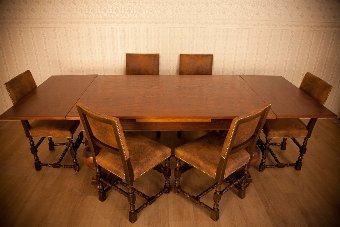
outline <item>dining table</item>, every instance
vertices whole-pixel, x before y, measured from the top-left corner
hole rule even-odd
[[[281,76],[255,75],[57,75],[51,76],[34,90],[20,100],[6,111],[0,115],[0,120],[71,120],[80,119],[75,105],[80,103],[99,113],[109,116],[114,116],[120,119],[123,129],[127,131],[180,131],[209,130],[228,130],[232,118],[249,113],[271,103],[271,109],[268,115],[268,119],[290,118],[337,118],[335,114],[324,106],[320,104],[303,91]]]

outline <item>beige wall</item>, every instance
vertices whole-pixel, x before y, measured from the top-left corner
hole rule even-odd
[[[15,1],[4,0],[0,2],[0,80],[0,112],[5,111],[11,104],[3,84],[11,78],[27,69],[31,70],[39,85],[52,74],[124,74],[125,52],[149,52],[160,53],[160,74],[176,74],[178,69],[178,54],[183,53],[214,53],[214,65],[213,74],[249,74],[282,75],[298,87],[305,72],[310,71],[333,85],[333,89],[325,106],[340,115],[340,64],[339,60],[340,28],[340,2],[335,0],[266,0],[143,0],[101,0],[97,1],[83,0],[57,0],[53,1],[35,0],[19,0]]]

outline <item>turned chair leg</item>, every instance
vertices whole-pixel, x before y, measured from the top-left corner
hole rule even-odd
[[[286,150],[287,142],[287,138],[283,138],[283,139],[280,146],[281,146],[281,150]]]
[[[137,219],[137,212],[135,210],[135,204],[136,198],[135,194],[134,189],[130,184],[128,187],[129,192],[128,193],[128,201],[130,205],[129,217],[129,221],[132,223],[134,223]]]
[[[178,158],[176,158],[176,162],[175,171],[174,176],[175,174],[175,182],[174,191],[175,193],[179,193],[180,189],[180,178],[181,174],[180,169],[180,162]]]
[[[259,166],[259,170],[260,172],[264,171],[264,170],[266,167],[266,160],[268,155],[269,147],[271,139],[268,139],[266,136],[266,141],[264,145],[264,147],[265,148],[261,149],[262,156],[261,161]]]
[[[302,145],[299,150],[299,154],[300,152],[298,159],[295,164],[295,169],[297,170],[301,170],[302,168],[302,163],[303,157],[307,150],[307,143],[309,138],[305,138]]]
[[[101,167],[97,165],[96,168],[96,179],[97,183],[98,191],[99,200],[102,202],[106,200],[106,192],[105,192],[103,184],[101,180]]]
[[[245,198],[246,188],[249,184],[249,175],[248,168],[249,167],[245,166],[243,171],[244,171],[242,178],[243,176],[243,178],[241,182],[240,183],[240,187],[238,191],[238,196],[242,199],[244,199]]]
[[[34,158],[34,165],[36,170],[38,171],[42,169],[42,166],[38,156],[37,153],[38,152],[33,139],[32,137],[28,137],[30,145],[30,149],[32,154]]]
[[[55,145],[53,141],[52,137],[48,137],[48,142],[49,150],[52,151],[55,149]]]
[[[168,158],[165,162],[165,171],[164,175],[165,179],[165,183],[164,187],[165,191],[163,192],[168,193],[169,193],[171,189],[170,182],[171,173],[170,162],[170,158]]]
[[[219,218],[219,203],[221,199],[222,195],[222,192],[220,191],[221,186],[220,184],[216,186],[213,198],[214,202],[213,209],[211,212],[211,213],[210,217],[215,221],[217,221]]]
[[[73,143],[73,139],[71,138],[67,138],[68,140],[70,152],[73,159],[73,168],[75,172],[78,172],[80,168],[78,163],[77,160],[77,149],[75,148],[75,144]]]
[[[84,131],[80,131],[75,142],[73,144],[73,148],[76,152],[77,151],[79,147],[82,143],[86,144],[84,145],[87,146],[86,139],[86,137],[84,140]],[[82,141],[85,140],[84,142]]]

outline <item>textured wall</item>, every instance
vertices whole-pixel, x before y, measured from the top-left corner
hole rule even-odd
[[[160,74],[176,74],[178,70],[178,54],[183,53],[214,53],[214,65],[213,74],[252,74],[281,75],[298,86],[305,72],[309,71],[323,78],[334,87],[326,106],[336,113],[340,115],[340,64],[339,60],[340,28],[340,2],[335,0],[241,0],[119,0],[114,1],[106,0],[93,1],[85,0],[1,0],[0,5],[0,85],[0,112],[5,111],[11,104],[3,84],[11,78],[27,69],[31,70],[38,84],[54,74],[124,74],[125,52],[141,52],[160,53]]]

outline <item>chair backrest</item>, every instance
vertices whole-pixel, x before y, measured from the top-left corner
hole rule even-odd
[[[129,152],[124,134],[122,127],[118,118],[105,116],[94,112],[89,109],[83,105],[77,103],[77,108],[82,124],[84,128],[85,132],[92,155],[94,157],[100,152],[100,149],[104,148],[110,149],[114,152],[119,152],[122,162],[125,174],[125,180],[129,181],[134,179],[133,173],[130,161]],[[94,162],[96,166],[96,159],[94,158]]]
[[[36,83],[30,71],[28,70],[18,75],[7,82],[5,84],[7,90],[11,99],[13,104],[17,103],[18,101],[37,87]]]
[[[270,109],[271,105],[270,104],[262,108],[247,115],[234,118],[232,122],[222,148],[221,157],[216,174],[216,180],[223,180],[226,166],[229,155],[233,154],[243,149],[245,149],[249,152],[251,157],[252,157],[251,153],[255,147],[257,140],[266,120],[268,113]]]
[[[328,84],[328,83],[316,76],[308,72],[307,72],[304,77],[300,85],[300,89],[301,89],[309,95],[315,99],[321,104],[323,105],[326,101],[332,89],[332,86]]]
[[[211,54],[180,54],[179,73],[181,75],[212,75],[213,59],[213,55]]]
[[[159,54],[135,54],[127,53],[126,56],[126,75],[159,75]]]

